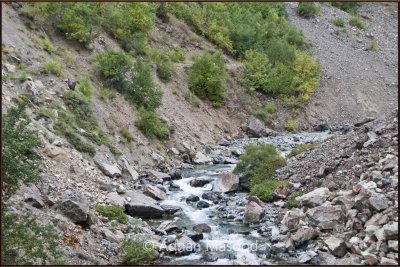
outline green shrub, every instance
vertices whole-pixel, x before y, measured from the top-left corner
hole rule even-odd
[[[332,22],[335,26],[340,27],[344,27],[345,23],[344,19],[340,18],[332,20]]]
[[[3,195],[6,199],[12,194],[16,192],[20,182],[25,183],[35,182],[39,180],[40,166],[41,159],[35,150],[43,145],[42,144],[38,136],[37,132],[28,128],[30,120],[25,111],[26,104],[22,102],[17,104],[17,106],[9,108],[6,114],[2,114],[2,166],[1,170],[2,174],[2,187]]]
[[[97,63],[96,67],[100,74],[107,82],[110,86],[115,87],[119,90],[123,90],[126,82],[126,78],[127,74],[131,71],[132,67],[132,63],[130,58],[127,54],[123,52],[108,51],[96,56]]]
[[[167,55],[163,54],[159,56],[159,57],[156,61],[157,69],[157,73],[160,79],[165,82],[170,80],[175,70],[173,62]]]
[[[79,81],[78,89],[86,98],[91,99],[93,93],[92,91],[92,87],[91,82],[89,78],[90,77],[85,77],[85,78]]]
[[[185,52],[182,48],[178,47],[173,49],[168,52],[168,56],[172,61],[176,63],[177,62],[181,62],[185,61],[186,55],[185,57]]]
[[[25,82],[28,78],[28,74],[27,76],[26,72],[23,72],[19,75],[18,79],[20,82],[21,83]]]
[[[291,194],[287,199],[286,204],[285,202],[285,207],[289,209],[296,208],[299,206],[299,202],[295,199],[303,194],[299,193],[301,192],[295,192]]]
[[[123,242],[121,247],[123,252],[123,261],[125,264],[134,265],[138,265],[151,263],[156,257],[156,253],[154,248],[153,248],[148,245],[146,245],[142,242],[135,240],[128,240],[130,241],[125,241]]]
[[[64,61],[67,67],[73,67],[75,65],[76,61],[76,57],[67,49],[65,49],[64,52]]]
[[[267,144],[251,144],[246,147],[246,150],[244,154],[240,156],[240,160],[234,169],[234,173],[245,176],[249,179],[250,189],[254,185],[261,183],[264,181],[272,179],[277,168],[282,167],[286,165],[286,159],[281,156],[273,145]]]
[[[298,3],[297,11],[300,16],[308,18],[319,14],[320,10],[320,8],[319,4],[311,2],[302,2]]]
[[[45,36],[42,43],[43,49],[48,52],[51,53],[55,51],[55,49],[53,45],[47,36]]]
[[[379,49],[378,42],[377,44],[376,40],[372,40],[368,46],[367,50],[370,51],[378,51]]]
[[[152,138],[156,137],[162,140],[165,140],[169,138],[170,134],[170,130],[168,126],[165,122],[160,119],[154,111],[147,110],[142,107],[141,106],[138,110],[138,119],[136,123],[136,125],[142,132],[145,136],[151,139]]]
[[[80,91],[75,91],[69,90],[64,93],[63,98],[64,102],[68,108],[73,114],[75,118],[74,120],[78,125],[80,127],[89,132],[97,129],[98,125],[97,120],[94,115],[93,108],[89,98],[88,100]]]
[[[267,180],[260,183],[251,186],[250,191],[251,194],[258,197],[259,198],[263,201],[269,202],[273,201],[273,194],[276,188],[280,186],[286,186],[289,184],[288,183],[284,181],[271,180]]]
[[[141,59],[137,59],[134,65],[134,74],[132,78],[124,89],[132,103],[133,103],[138,107],[144,107],[149,110],[154,110],[160,106],[162,102],[163,93],[159,87],[155,84],[151,72],[151,67],[148,63]]]
[[[63,68],[61,64],[57,62],[53,61],[47,61],[43,66],[43,71],[48,74],[53,74],[60,77],[61,76],[63,72]]]
[[[89,154],[89,155],[94,156],[95,152],[95,148],[90,143],[83,141],[81,137],[72,130],[68,128],[65,131],[65,136],[67,139],[78,151]]]
[[[297,132],[297,122],[294,120],[291,119],[287,121],[287,125],[286,129],[290,132]]]
[[[216,105],[220,105],[225,101],[227,88],[226,80],[227,74],[224,67],[224,63],[222,53],[218,52],[213,55],[206,53],[199,57],[195,57],[194,62],[190,70],[189,77],[189,87],[198,97],[202,98],[206,98],[213,102],[215,106]]]
[[[344,11],[353,15],[356,15],[358,10],[361,5],[361,3],[359,2],[332,2],[331,5],[340,9]]]
[[[272,102],[268,102],[268,103],[264,105],[264,106],[257,110],[256,115],[259,118],[264,121],[268,118],[268,116],[276,112],[276,107],[274,103]]]
[[[96,207],[96,211],[101,214],[101,215],[106,217],[111,220],[115,220],[119,222],[119,223],[126,224],[128,223],[128,218],[124,211],[124,208],[121,207],[117,205],[110,205],[106,206],[102,205],[97,205]]]
[[[133,136],[132,136],[127,128],[122,128],[120,131],[121,136],[124,143],[128,143],[134,140]]]
[[[293,149],[288,155],[287,157],[290,158],[295,156],[307,150],[314,148],[317,145],[314,143],[309,143],[307,144],[302,144]]]
[[[156,16],[164,23],[168,23],[169,21],[169,16],[167,6],[166,8],[167,3],[159,3],[157,8],[156,11]]]
[[[358,17],[354,17],[354,16],[350,18],[349,23],[350,25],[358,28],[363,30],[364,28],[365,30],[365,26],[361,19]]]

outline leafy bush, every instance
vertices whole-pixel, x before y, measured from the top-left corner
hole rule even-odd
[[[53,74],[57,76],[61,76],[63,71],[63,68],[61,64],[57,62],[53,61],[47,61],[43,66],[43,71],[48,74]]]
[[[162,81],[168,81],[172,78],[171,77],[175,70],[173,62],[167,55],[163,54],[162,54],[157,58],[156,62],[157,68],[157,73],[159,77]]]
[[[40,163],[40,158],[36,151],[42,145],[36,131],[29,129],[30,120],[25,111],[26,103],[20,102],[14,107],[8,109],[7,113],[2,115],[2,166],[1,170],[2,176],[2,186],[3,196],[7,198],[18,190],[19,182],[26,183],[35,182],[40,179],[39,175],[40,171],[39,165]]]
[[[125,264],[134,265],[139,265],[149,263],[153,260],[155,259],[156,255],[155,249],[151,247],[148,245],[146,245],[142,242],[135,240],[128,240],[130,241],[125,241],[123,242],[121,247],[123,251],[123,261]]]
[[[185,57],[185,52],[182,48],[178,47],[176,47],[168,52],[168,57],[174,62],[181,62],[185,61],[186,55]]]
[[[225,101],[227,88],[226,81],[227,74],[224,67],[224,63],[222,53],[218,52],[213,55],[206,53],[199,57],[195,57],[194,62],[191,68],[189,75],[189,87],[198,97],[203,98],[207,98],[214,103],[212,105],[221,105]]]
[[[85,78],[79,81],[79,84],[78,89],[86,98],[91,99],[92,95],[92,86],[89,77],[85,77]]]
[[[246,176],[249,180],[250,184],[250,189],[254,185],[261,183],[265,181],[273,178],[275,170],[286,165],[286,160],[281,156],[273,145],[267,144],[251,144],[246,147],[246,150],[244,154],[240,156],[240,161],[236,166],[234,170],[235,173]]]
[[[316,3],[310,2],[301,2],[298,4],[297,11],[300,16],[308,18],[319,14],[320,10],[320,6]]]
[[[289,120],[287,121],[287,125],[286,129],[290,132],[297,132],[297,123],[296,121],[291,119],[292,120]]]
[[[140,107],[138,111],[138,121],[136,122],[136,126],[140,129],[145,136],[151,139],[152,138],[156,137],[162,140],[168,139],[170,135],[170,130],[167,124],[159,118],[155,112],[150,110],[147,110],[142,107]]]
[[[135,63],[133,68],[134,72],[133,76],[131,80],[123,90],[128,94],[128,98],[138,107],[144,107],[149,110],[154,110],[160,106],[162,102],[163,93],[159,87],[155,84],[151,72],[151,66],[146,62],[139,58]]]
[[[167,6],[166,8],[167,3],[159,3],[157,8],[156,11],[156,16],[164,23],[168,23],[169,21],[169,16]]]
[[[302,144],[293,149],[288,155],[287,157],[290,158],[295,156],[309,149],[311,149],[315,147],[317,145],[314,143],[310,143],[306,144]]]
[[[361,7],[361,3],[359,2],[332,2],[331,5],[340,9],[344,11],[353,15],[356,15],[359,7]]]
[[[296,208],[299,206],[299,202],[295,199],[303,194],[299,193],[301,192],[295,192],[291,194],[288,198],[285,204],[285,207],[289,209]]]
[[[115,87],[119,90],[123,90],[126,81],[126,77],[129,72],[132,68],[132,63],[130,58],[127,54],[123,52],[108,51],[100,54],[96,57],[97,65],[96,67],[102,77],[107,81],[110,86]]]
[[[340,18],[332,20],[332,22],[335,26],[340,27],[344,27],[345,23],[344,19]]]
[[[350,25],[358,28],[363,30],[364,28],[365,30],[365,26],[361,19],[358,17],[351,17],[349,21],[349,23]]]
[[[119,223],[126,224],[128,223],[128,218],[124,211],[124,208],[121,207],[117,205],[110,205],[106,206],[102,205],[97,205],[96,207],[96,211],[100,213],[101,215],[106,217],[111,220],[115,220],[119,222]]]
[[[267,119],[269,115],[275,113],[276,111],[276,107],[274,103],[272,102],[268,102],[268,103],[264,105],[264,106],[257,110],[256,115],[260,119],[265,121]]]
[[[273,199],[273,194],[276,188],[280,186],[286,186],[288,183],[284,181],[271,180],[267,180],[260,183],[256,184],[254,184],[250,189],[250,193],[255,196],[256,196],[262,200],[267,202],[271,202]]]

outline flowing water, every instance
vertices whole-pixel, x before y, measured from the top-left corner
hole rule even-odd
[[[181,190],[177,191],[169,191],[167,200],[162,201],[160,204],[164,204],[182,207],[183,215],[170,218],[168,220],[174,220],[179,228],[191,230],[195,224],[205,223],[211,227],[211,233],[203,233],[203,239],[197,242],[200,246],[200,250],[186,256],[171,257],[160,264],[227,264],[231,265],[242,264],[273,264],[274,262],[261,256],[266,244],[266,237],[260,235],[256,229],[250,227],[239,220],[219,218],[218,213],[219,204],[214,204],[209,200],[210,207],[201,209],[196,207],[196,203],[192,204],[186,202],[186,198],[190,195],[195,195],[202,199],[202,194],[212,190],[215,180],[220,173],[232,171],[236,164],[219,164],[217,165],[207,165],[197,166],[193,169],[187,169],[183,171],[182,179],[173,182],[179,186]],[[303,143],[309,143],[322,141],[332,136],[327,133],[300,133],[274,137],[245,139],[241,139],[233,141],[228,145],[243,151],[246,145],[250,143],[268,143],[276,145],[283,155],[287,155],[295,147]],[[189,183],[193,178],[212,178],[214,180],[202,187],[192,187]],[[201,258],[203,255],[211,252],[218,257],[218,260],[213,262],[205,262]],[[238,199],[244,200],[248,193],[229,193],[230,201],[234,201]],[[164,220],[152,220],[148,223],[154,224],[159,224]]]

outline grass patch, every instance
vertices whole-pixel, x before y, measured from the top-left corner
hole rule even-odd
[[[344,19],[340,18],[332,20],[332,22],[335,26],[340,27],[344,27],[345,23]]]
[[[93,93],[91,81],[90,81],[89,77],[85,77],[85,78],[79,81],[78,89],[86,98],[91,99]]]
[[[43,49],[48,52],[51,53],[55,51],[55,49],[53,45],[47,36],[46,35],[43,39],[42,44]]]
[[[130,241],[125,241],[123,242],[121,247],[123,252],[123,262],[126,264],[132,265],[147,264],[154,260],[156,256],[155,249],[150,247],[139,241],[135,240],[128,240]]]
[[[57,62],[53,61],[47,61],[43,66],[43,72],[49,74],[53,74],[59,77],[61,76],[63,72],[63,68],[61,64]]]
[[[270,115],[276,112],[276,107],[274,103],[272,102],[268,102],[268,103],[263,106],[264,107],[259,108],[256,112],[256,116],[262,120],[264,121],[267,120]]]
[[[106,217],[111,220],[115,220],[122,224],[127,224],[128,222],[128,218],[124,211],[124,208],[121,207],[117,205],[110,205],[106,206],[102,205],[97,205],[95,210],[103,216]]]
[[[201,101],[196,95],[189,91],[189,92],[184,93],[184,95],[183,95],[186,101],[187,101],[194,107],[199,108],[201,104]]]
[[[26,72],[22,72],[18,77],[19,82],[22,83],[26,81],[27,81],[28,77],[27,73]]]
[[[349,23],[350,25],[358,28],[362,30],[363,30],[367,27],[365,25],[359,17],[354,16],[350,18]]]
[[[125,143],[125,144],[130,142],[134,140],[133,136],[132,136],[127,128],[123,128],[119,131],[121,135],[122,142]]]
[[[377,44],[376,40],[372,40],[368,46],[367,49],[369,51],[378,51],[379,49],[378,42]]]
[[[167,123],[160,119],[157,114],[153,111],[144,109],[145,108],[141,107],[138,110],[138,120],[136,121],[136,125],[142,132],[146,137],[151,139],[155,137],[156,137],[161,140],[165,140],[169,139],[170,133],[170,129],[167,124]]]
[[[300,2],[299,4],[298,2],[297,12],[300,16],[308,18],[311,17],[318,15],[320,12],[320,8],[319,4],[311,2]]]
[[[315,148],[317,144],[315,143],[309,143],[307,144],[302,144],[293,149],[288,155],[287,157],[290,158],[295,156],[309,149]]]
[[[100,100],[101,98],[104,102],[105,101],[109,99],[114,99],[115,97],[115,92],[111,90],[106,87],[101,86],[100,88],[99,86],[99,94]]]
[[[257,196],[259,198],[264,201],[269,202],[273,201],[273,194],[276,188],[280,186],[286,186],[289,184],[285,181],[272,180],[268,180],[254,185],[250,188],[250,193],[253,195]]]
[[[331,5],[344,11],[350,14],[355,15],[356,15],[358,10],[361,6],[361,3],[359,2],[332,2]]]
[[[288,120],[287,123],[286,129],[290,132],[294,133],[298,131],[297,127],[297,123],[296,121],[291,119],[292,120]]]
[[[289,209],[296,208],[299,206],[299,202],[295,199],[303,194],[299,193],[301,192],[295,192],[291,194],[288,198],[285,204],[285,207]]]

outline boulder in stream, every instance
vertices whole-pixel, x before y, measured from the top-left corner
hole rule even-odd
[[[226,173],[221,173],[216,180],[214,189],[215,191],[225,193],[235,191],[238,189],[239,183],[239,177],[236,175],[230,172],[224,172]]]
[[[250,201],[246,204],[245,209],[244,216],[243,218],[244,222],[252,223],[253,222],[257,222],[261,220],[264,214],[264,211],[262,207],[254,201]]]
[[[125,205],[126,212],[130,215],[134,217],[149,218],[160,218],[164,214],[164,210],[157,204],[156,200],[153,199],[137,191],[129,190],[131,191],[127,191],[125,195],[130,198],[129,202],[127,201]]]

